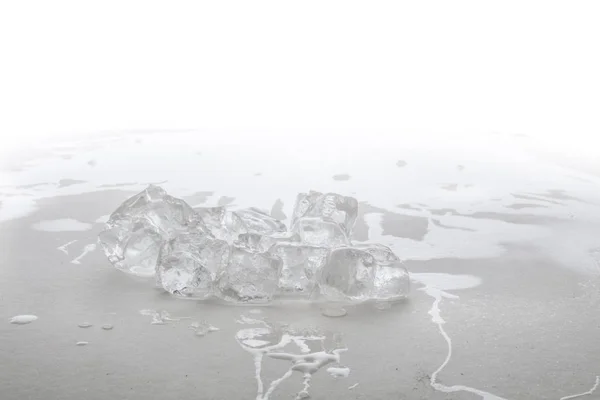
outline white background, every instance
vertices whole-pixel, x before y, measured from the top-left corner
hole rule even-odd
[[[574,158],[593,160],[600,152],[600,2],[596,1],[335,1],[91,1],[2,1],[0,7],[0,128],[3,153],[35,145],[38,141],[111,130],[215,128],[261,129],[316,128],[322,132],[350,128],[366,133],[377,128],[393,129],[410,134],[421,132],[450,135],[465,134],[526,134],[536,139],[540,147]]]

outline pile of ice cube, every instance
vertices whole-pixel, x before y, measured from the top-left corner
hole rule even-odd
[[[99,234],[99,241],[110,262],[119,270],[139,276],[156,277],[157,285],[173,295],[186,298],[205,299],[215,296],[232,303],[268,303],[276,296],[287,295],[334,302],[391,301],[406,297],[409,289],[409,275],[401,261],[388,247],[378,244],[351,244],[350,237],[358,212],[358,203],[356,199],[331,193],[324,194],[313,191],[297,195],[290,231],[285,224],[259,209],[253,208],[230,211],[224,207],[192,208],[185,201],[170,196],[160,187],[152,185],[142,192],[128,199],[111,215],[104,231]]]

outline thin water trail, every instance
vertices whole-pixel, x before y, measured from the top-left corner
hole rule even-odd
[[[590,390],[587,391],[582,393],[566,396],[559,399],[561,400],[568,400],[593,394],[598,388],[600,385],[600,376],[596,376],[595,383]]]
[[[298,400],[310,397],[309,393],[310,383],[312,376],[310,373],[305,373],[303,379],[303,388],[297,395],[296,400]]]
[[[61,246],[57,247],[57,251],[58,250],[62,252],[67,255],[69,254],[67,248],[67,247],[76,242],[77,242],[77,240],[73,240],[66,243]]]
[[[465,289],[476,286],[481,282],[477,277],[442,274],[414,274],[413,278],[425,286],[420,289],[433,298],[434,300],[428,313],[432,318],[432,322],[437,325],[439,330],[447,345],[448,349],[447,355],[443,362],[431,375],[430,384],[435,390],[446,393],[460,392],[462,391],[472,393],[481,396],[483,400],[507,400],[507,399],[479,389],[463,385],[456,385],[448,386],[438,382],[438,376],[443,369],[447,366],[451,359],[452,355],[452,341],[450,337],[443,328],[445,321],[441,315],[440,304],[444,298],[453,299],[458,299],[458,296],[449,293],[444,290],[461,289]]]
[[[507,399],[486,391],[463,385],[454,385],[450,386],[442,384],[438,381],[438,376],[441,372],[450,362],[452,355],[452,340],[445,330],[443,326],[445,322],[441,315],[440,305],[444,298],[451,299],[458,299],[459,297],[453,294],[446,292],[445,290],[467,289],[476,286],[481,282],[478,278],[466,275],[462,276],[456,275],[452,276],[447,274],[434,274],[427,273],[423,274],[413,274],[413,279],[425,285],[419,289],[434,299],[431,307],[428,313],[432,318],[432,322],[437,325],[440,333],[446,342],[448,349],[447,355],[443,362],[431,375],[430,384],[435,390],[446,393],[458,392],[462,391],[472,393],[482,397],[483,400],[507,400]],[[591,395],[597,390],[600,385],[600,376],[596,376],[595,383],[590,390],[582,393],[566,396],[559,399],[561,400],[568,400]]]
[[[89,253],[90,253],[96,250],[96,244],[89,244],[85,246],[81,254],[77,257],[71,261],[71,263],[76,264],[81,264],[80,260]]]
[[[270,386],[263,398],[264,399],[269,399],[270,396],[279,384],[291,376],[293,372],[290,368],[282,377],[278,379],[273,381]]]

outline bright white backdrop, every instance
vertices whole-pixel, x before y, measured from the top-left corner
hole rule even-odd
[[[600,126],[600,3],[596,1],[302,1],[102,1],[5,1],[0,4],[0,128],[3,153],[34,145],[40,140],[112,130],[215,128],[254,129],[260,136],[262,129],[319,128],[321,135],[333,128],[369,131],[374,128],[397,129],[405,133],[428,132],[439,134],[526,134],[535,138],[539,146],[572,157],[593,159],[599,152]]]

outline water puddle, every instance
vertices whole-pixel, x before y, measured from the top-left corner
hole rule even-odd
[[[316,330],[306,329],[308,330],[295,329],[285,325],[277,328],[264,320],[253,319],[242,315],[237,321],[241,324],[258,326],[242,329],[236,333],[236,339],[242,348],[253,356],[255,369],[255,376],[257,384],[256,400],[268,400],[278,386],[284,381],[292,376],[295,371],[302,374],[302,388],[296,395],[296,399],[304,399],[310,397],[310,387],[312,376],[323,367],[332,364],[339,364],[341,356],[348,349],[338,344],[328,350],[325,345],[326,339],[331,339]],[[266,389],[261,375],[264,356],[277,360],[287,361],[290,365],[285,373],[279,378],[272,381]],[[330,374],[336,374],[343,376],[349,374],[349,369],[345,367],[330,368]],[[293,344],[299,349],[300,354],[284,351],[287,346]],[[311,347],[321,345],[322,351],[311,351]]]
[[[220,329],[212,325],[205,321],[196,321],[191,324],[190,324],[189,328],[193,330],[195,335],[201,337],[213,332],[219,331]]]
[[[110,217],[110,214],[106,215],[105,215],[98,217],[95,221],[96,223],[100,223],[104,224],[107,223]]]
[[[150,323],[153,325],[165,325],[171,322],[177,322],[183,320],[188,320],[192,317],[176,317],[178,318],[171,317],[170,313],[165,310],[142,309],[138,311],[141,315],[148,316],[152,317]]]
[[[92,224],[86,223],[74,219],[68,218],[63,219],[51,220],[46,220],[40,221],[32,225],[32,228],[35,230],[47,232],[80,232],[89,230],[92,228]]]

